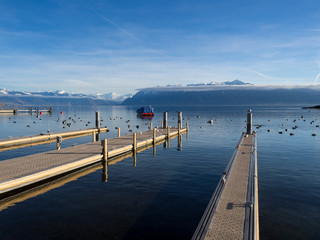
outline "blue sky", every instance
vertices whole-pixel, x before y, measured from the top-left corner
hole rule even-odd
[[[119,93],[134,93],[135,89],[160,85],[168,85],[227,81],[238,79],[258,85],[265,84],[310,84],[319,83],[320,65],[320,1],[299,0],[254,0],[166,1],[147,0],[143,1],[75,0],[0,0],[0,88],[35,91],[63,89],[72,92],[95,93],[104,93],[113,91]]]

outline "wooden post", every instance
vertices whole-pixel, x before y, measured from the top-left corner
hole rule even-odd
[[[120,137],[120,127],[118,127],[118,137]]]
[[[162,120],[160,121],[161,125],[160,123],[162,129],[163,127],[163,121]]]
[[[96,140],[96,131],[94,129],[93,133],[92,138],[93,136],[93,142],[97,141]]]
[[[96,115],[96,128],[99,129],[100,127],[100,122],[99,113],[97,110]]]
[[[180,136],[181,132],[181,126],[182,125],[178,124],[178,136]]]
[[[152,122],[150,122],[150,130],[152,130]]]
[[[153,145],[157,144],[156,143],[156,129],[153,129]]]
[[[153,131],[153,156],[157,155],[156,154],[156,128],[154,128]]]
[[[186,125],[186,130],[189,131],[189,125],[187,120]]]
[[[101,144],[103,148],[102,150],[103,158],[102,164],[103,164],[102,181],[105,182],[107,182],[108,178],[108,172],[107,174],[108,168],[108,158],[107,143],[107,139],[105,139],[101,141]]]
[[[170,148],[170,126],[167,126],[167,148]]]
[[[105,140],[102,140],[103,150],[103,161],[107,163],[108,157],[107,143],[107,139],[103,139]]]
[[[57,139],[57,150],[60,150],[61,148],[62,137],[60,136],[58,136]]]
[[[178,112],[178,129],[180,126],[180,130],[182,127],[182,112]]]
[[[167,128],[168,125],[167,120],[167,112],[164,112],[163,115],[163,128]]]
[[[98,132],[96,135],[96,141],[100,141],[100,129],[96,132]]]
[[[247,113],[247,132],[245,133],[249,134],[252,134],[252,112],[250,108]]]
[[[133,152],[136,152],[137,148],[137,142],[136,137],[136,133],[133,133]]]

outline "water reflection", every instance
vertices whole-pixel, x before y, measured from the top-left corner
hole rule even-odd
[[[178,150],[181,151],[182,149],[182,135],[179,135],[178,138]]]
[[[33,198],[50,191],[57,188],[61,187],[70,182],[77,180],[81,177],[85,176],[96,171],[101,168],[101,164],[96,164],[92,166],[67,175],[55,180],[53,180],[42,185],[26,191],[22,193],[0,200],[0,211],[7,209],[9,207],[13,206],[17,203],[22,202],[28,199]]]
[[[136,163],[137,155],[136,151],[134,151],[133,156],[133,167],[136,167]]]
[[[149,116],[143,115],[138,113],[137,116],[138,119],[151,120],[152,120],[154,116]]]
[[[103,168],[102,175],[102,181],[106,183],[108,179],[108,161],[103,161],[102,164]]]

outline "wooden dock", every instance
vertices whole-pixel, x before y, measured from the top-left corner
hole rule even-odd
[[[75,181],[80,178],[94,172],[98,170],[102,170],[101,175],[101,179],[104,183],[108,181],[108,166],[116,164],[130,157],[133,157],[133,166],[135,167],[137,164],[137,153],[141,152],[145,150],[153,147],[153,155],[156,156],[156,146],[161,144],[166,143],[167,139],[163,139],[162,141],[158,141],[154,144],[138,149],[136,153],[130,152],[111,158],[109,158],[107,164],[104,162],[99,162],[82,168],[75,171],[72,171],[45,182],[42,184],[38,184],[34,187],[28,188],[26,190],[4,198],[0,198],[0,211],[4,210],[11,206],[14,206],[15,204],[48,192],[56,188],[58,188],[70,182]],[[181,143],[178,142],[178,148]],[[180,134],[180,142],[182,136]]]
[[[52,111],[52,107],[50,107],[46,109],[39,109],[37,106],[34,110],[32,107],[27,108],[29,109],[0,109],[0,114],[9,114],[26,113],[42,113],[40,114],[45,113],[49,113],[51,114],[53,110]]]
[[[192,239],[197,240],[203,239],[210,240],[218,240],[231,239],[235,240],[252,239],[259,239],[258,204],[257,166],[257,162],[256,133],[250,134],[243,133],[231,159],[227,166],[211,199],[196,230]]]
[[[75,138],[84,136],[88,135],[92,135],[93,136],[93,140],[94,142],[96,138],[96,134],[101,133],[108,131],[107,127],[103,128],[94,128],[79,130],[53,133],[53,132],[48,133],[44,133],[37,135],[30,136],[5,139],[0,140],[0,152],[3,151],[10,150],[18,148],[30,146],[44,144],[52,142],[57,142],[57,148],[60,148],[61,143],[63,140]]]
[[[17,190],[57,176],[68,172],[77,170],[101,161],[105,159],[108,165],[110,158],[133,152],[151,145],[154,145],[163,140],[172,138],[185,133],[188,129],[173,128],[167,127],[169,128],[161,128],[110,139],[107,140],[107,145],[106,152],[100,141],[52,151],[11,159],[0,162],[0,170],[1,174],[0,179],[0,195],[5,196]]]

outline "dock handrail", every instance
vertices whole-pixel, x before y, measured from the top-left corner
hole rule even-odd
[[[222,192],[223,191],[226,180],[228,178],[230,170],[234,161],[236,155],[238,151],[238,148],[243,138],[245,133],[242,133],[242,134],[239,140],[231,158],[227,165],[227,166],[222,176],[219,181],[219,182],[214,192],[204,213],[202,217],[192,238],[192,240],[200,240],[204,239],[212,218],[214,212]]]

